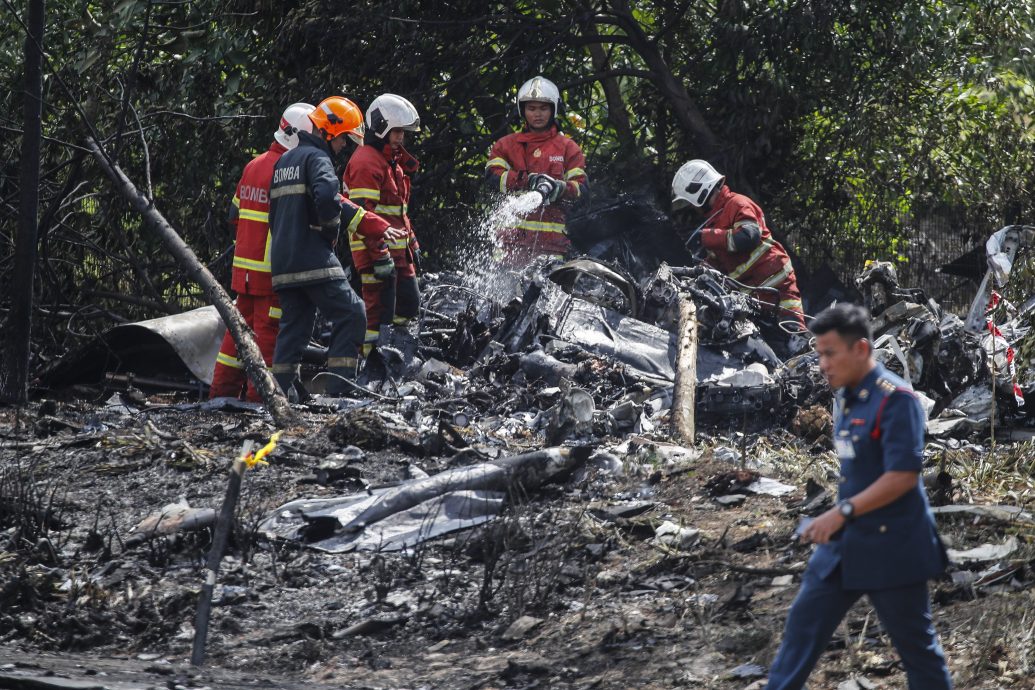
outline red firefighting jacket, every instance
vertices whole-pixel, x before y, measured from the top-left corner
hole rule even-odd
[[[779,306],[785,310],[784,315],[796,316],[802,312],[802,306],[791,261],[783,246],[773,238],[767,227],[762,209],[746,196],[734,193],[724,184],[708,214],[716,214],[702,231],[702,246],[708,250],[708,263],[728,276],[744,284],[757,287],[773,287],[780,291]],[[755,236],[752,224],[757,225],[759,233]]]
[[[274,294],[271,281],[269,215],[269,191],[275,165],[287,149],[274,140],[268,150],[255,158],[247,164],[238,183],[230,212],[229,222],[235,233],[235,247],[232,272],[232,289],[238,293],[261,296]]]
[[[567,188],[558,203],[541,206],[519,220],[514,227],[504,229],[499,236],[501,244],[534,249],[536,253],[563,254],[569,249],[570,243],[564,232],[566,215],[569,205],[584,193],[589,180],[584,169],[585,158],[579,146],[571,138],[559,133],[555,126],[548,131],[539,133],[527,131],[507,135],[496,142],[491,149],[486,171],[490,186],[502,194],[527,190],[529,174],[544,173],[567,183]]]
[[[409,251],[418,252],[419,247],[408,213],[411,185],[410,176],[418,170],[419,162],[402,147],[397,155],[392,153],[391,145],[385,144],[382,149],[373,144],[366,144],[358,148],[348,162],[343,177],[343,185],[346,196],[369,212],[375,213],[386,221],[394,228],[405,228],[408,232],[406,237],[386,242],[397,266],[403,266],[410,262]],[[370,267],[377,256],[377,252],[371,250],[372,239],[353,232],[349,237],[354,264],[360,272]]]

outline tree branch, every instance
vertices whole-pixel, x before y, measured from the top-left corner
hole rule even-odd
[[[226,292],[189,247],[155,207],[153,201],[145,198],[119,168],[111,163],[93,139],[86,141],[104,172],[113,182],[119,192],[143,218],[145,222],[160,238],[170,253],[187,272],[190,278],[203,288],[209,301],[214,305],[233,337],[249,378],[253,381],[273,419],[281,427],[293,426],[300,421],[274,380],[253,337],[250,329]]]
[[[253,115],[245,114],[231,115],[197,116],[182,112],[169,110],[159,110],[145,113],[138,118],[141,120],[164,115],[202,122],[224,120],[247,119],[259,119],[264,120],[268,119],[268,115]]]
[[[652,44],[657,45],[664,36],[674,29],[691,5],[700,0],[685,0],[681,6],[675,9],[675,13],[671,20],[656,33],[651,39]]]
[[[594,34],[580,34],[579,36],[571,37],[568,41],[569,45],[577,46],[596,43],[597,44],[625,45],[628,46],[632,44],[630,40],[625,34],[606,34],[596,33]]]
[[[615,77],[623,76],[653,80],[658,76],[653,72],[645,70],[629,69],[611,69],[603,72],[595,72],[585,77],[565,82],[558,87],[563,90],[588,83],[601,81]]]

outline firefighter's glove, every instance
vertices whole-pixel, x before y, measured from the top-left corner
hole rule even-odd
[[[560,199],[564,192],[566,185],[563,181],[557,180],[546,174],[540,173],[536,173],[529,176],[528,188],[541,194],[545,203],[553,203]]]
[[[319,228],[319,232],[322,237],[333,246],[336,242],[338,237],[340,226],[340,218],[335,218],[331,220],[321,224]]]
[[[395,277],[395,266],[394,259],[390,256],[378,260],[373,263],[373,273],[376,278],[382,281],[386,281]]]

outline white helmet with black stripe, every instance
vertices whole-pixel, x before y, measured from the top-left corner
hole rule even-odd
[[[297,132],[301,130],[311,133],[313,125],[308,115],[315,110],[315,106],[305,103],[294,103],[286,108],[282,115],[278,129],[274,133],[274,139],[288,150],[295,148],[298,143]]]
[[[380,139],[384,139],[391,130],[396,128],[408,131],[420,131],[421,127],[419,114],[410,101],[403,97],[393,94],[381,94],[371,103],[366,112],[366,130]]]
[[[551,104],[553,108],[553,114],[556,118],[560,112],[562,105],[559,89],[553,82],[542,76],[536,76],[522,84],[518,91],[517,98],[517,108],[519,117],[524,117],[523,104],[527,102],[542,102]]]
[[[672,186],[672,211],[681,210],[689,205],[699,209],[703,207],[714,190],[723,184],[725,177],[719,173],[706,161],[699,159],[694,159],[681,166],[674,176]]]

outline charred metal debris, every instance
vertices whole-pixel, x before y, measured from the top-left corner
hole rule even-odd
[[[319,325],[306,356],[310,390],[319,409],[389,403],[410,422],[426,417],[442,423],[441,444],[459,447],[463,435],[450,432],[477,421],[485,432],[536,433],[549,445],[653,431],[667,422],[676,370],[688,364],[677,362],[676,332],[680,300],[696,304],[698,341],[696,365],[696,420],[705,429],[756,431],[766,427],[787,427],[813,441],[823,436],[812,424],[814,408],[826,406],[830,395],[804,333],[761,298],[766,288],[749,288],[704,265],[672,266],[650,240],[635,246],[625,234],[602,230],[586,238],[595,217],[575,223],[589,254],[566,263],[535,261],[519,274],[501,272],[480,278],[444,273],[423,276],[421,316],[407,327],[386,327],[361,376],[355,399],[329,400],[320,396],[325,380],[319,373],[324,356]],[[920,289],[900,286],[893,263],[869,262],[854,280],[859,299],[871,310],[878,359],[914,384],[929,416],[929,432],[936,437],[962,436],[999,427],[1007,437],[1030,438],[1035,397],[1035,369],[1029,362],[1035,294],[1016,306],[998,297],[993,288],[1006,284],[1013,261],[1029,242],[1029,226],[1007,226],[990,237],[987,247],[989,269],[969,313],[964,318],[948,312]],[[211,307],[180,315],[117,327],[103,338],[64,358],[41,375],[41,385],[53,388],[75,384],[204,390],[222,335],[221,322]],[[237,401],[221,401],[217,405],[238,407]]]
[[[589,256],[564,263],[536,263],[490,287],[447,274],[425,276],[422,315],[406,329],[387,329],[354,397],[331,398],[321,395],[319,332],[310,351],[308,426],[287,430],[270,465],[249,478],[216,587],[212,658],[244,668],[308,665],[350,653],[348,674],[361,669],[382,686],[398,687],[372,659],[410,659],[414,648],[498,656],[497,645],[527,645],[553,659],[593,606],[605,611],[588,647],[569,650],[571,671],[545,670],[552,680],[588,677],[622,649],[635,647],[635,674],[657,638],[700,647],[696,634],[748,625],[759,638],[731,644],[700,677],[714,679],[764,661],[772,632],[759,625],[768,606],[784,614],[809,548],[793,539],[794,524],[832,506],[836,492],[835,460],[829,452],[830,394],[806,342],[754,295],[707,267],[676,265],[635,252],[612,236]],[[195,633],[191,623],[202,554],[210,546],[227,458],[244,441],[265,442],[273,430],[260,407],[239,401],[186,402],[185,392],[147,397],[138,391],[171,382],[200,393],[223,334],[211,309],[121,328],[43,374],[50,388],[72,385],[101,403],[44,401],[0,435],[0,535],[3,539],[0,641],[31,641],[39,649],[126,648],[150,660],[182,655]],[[900,285],[892,264],[866,265],[855,285],[872,312],[879,356],[924,395],[930,420],[924,480],[954,565],[935,593],[937,605],[1030,590],[1035,578],[1027,536],[1034,522],[1027,493],[976,501],[992,474],[1009,470],[1016,487],[1031,479],[1030,443],[990,453],[991,443],[1031,437],[1032,373],[1021,361],[1030,350],[1035,298],[960,319],[917,290]],[[667,442],[677,362],[677,316],[682,299],[696,304],[696,415],[704,442],[695,446]],[[986,304],[999,276],[994,274],[974,303]],[[73,477],[66,487],[43,477]],[[487,684],[505,671],[484,671]]]

